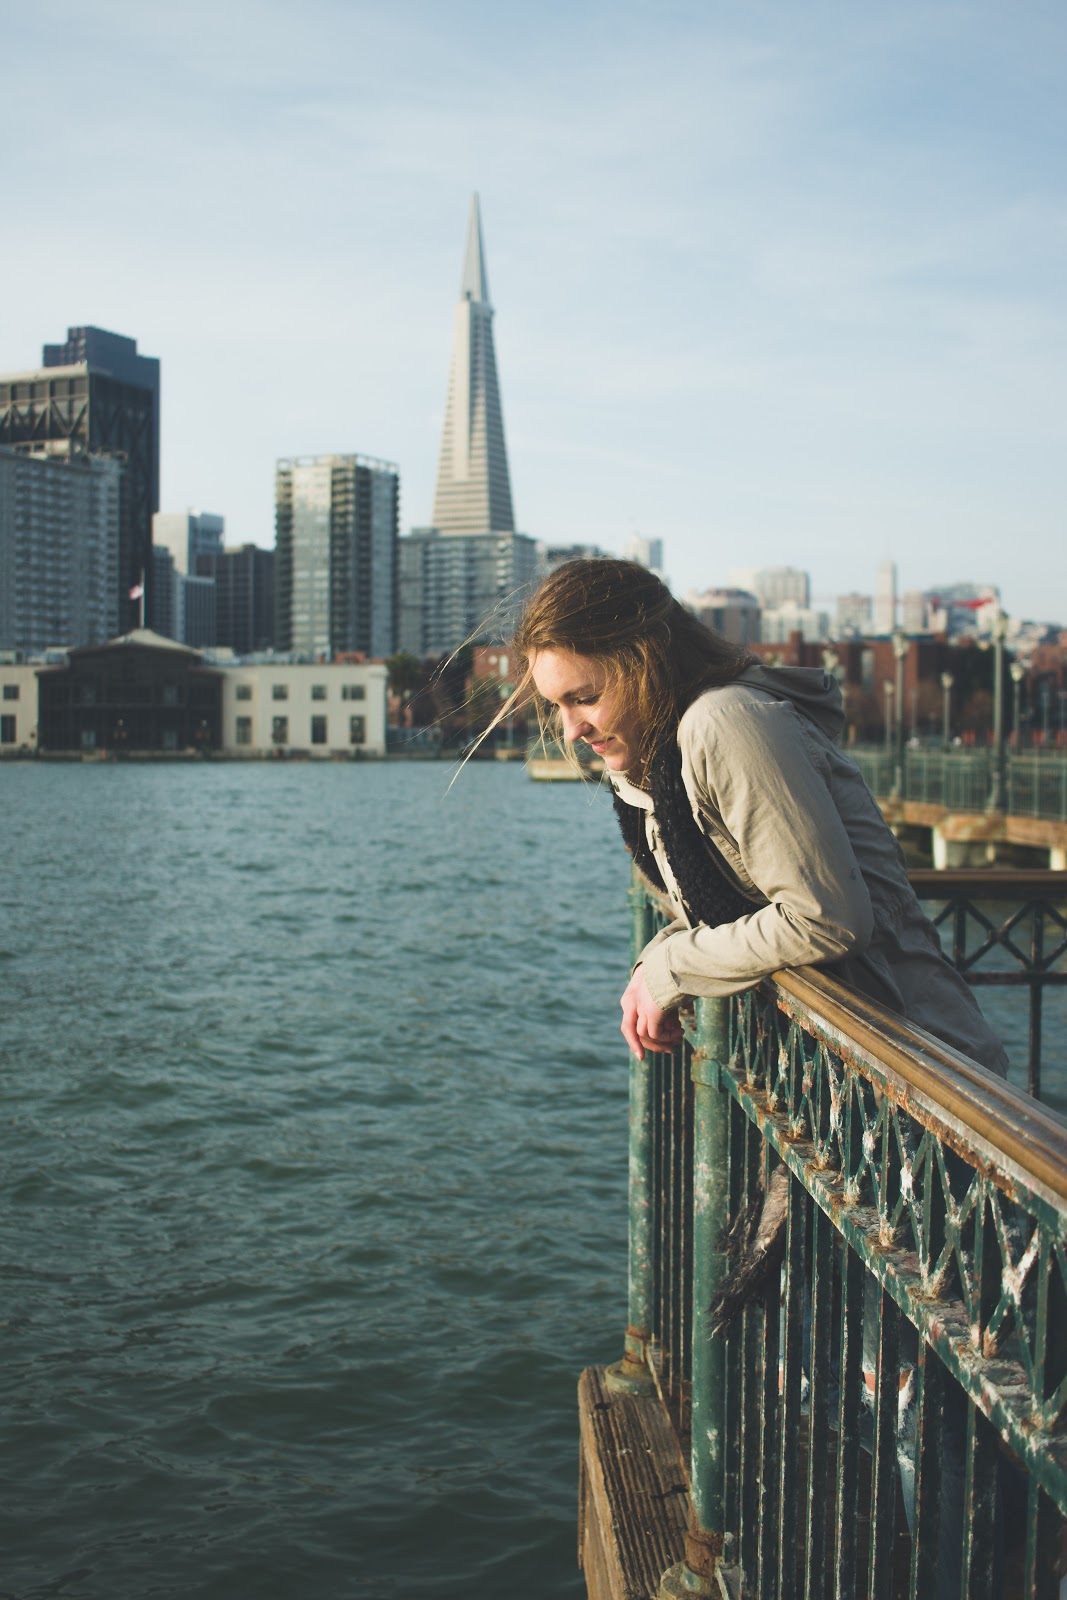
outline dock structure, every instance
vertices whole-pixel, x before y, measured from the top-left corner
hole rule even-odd
[[[936,868],[978,868],[994,863],[1011,850],[1037,853],[1051,870],[1067,871],[1067,751],[1060,749],[1009,754],[1002,749],[946,751],[922,749],[893,752],[854,748],[851,753],[893,831],[924,834],[929,842],[929,854]]]
[[[675,1055],[631,1059],[628,1323],[620,1362],[583,1373],[579,1388],[581,1463],[579,1554],[591,1600],[678,1600],[700,1596],[943,1600],[949,1596],[1059,1600],[1067,1560],[1067,1119],[819,971],[781,972],[743,996],[697,1002]],[[935,887],[953,936],[948,952],[971,978],[1014,963],[1020,982],[1067,983],[1067,874],[1030,874],[1044,885],[1015,884],[1017,907],[986,898],[992,874],[955,874]],[[663,908],[636,882],[631,892],[636,950],[653,934]],[[764,1272],[750,1271],[735,1304],[721,1300],[738,1260],[757,1263],[762,1240]]]

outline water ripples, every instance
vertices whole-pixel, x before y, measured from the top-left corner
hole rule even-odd
[[[373,767],[28,767],[2,769],[13,872],[0,891],[7,1053],[2,1075],[0,1271],[7,1426],[0,1462],[1,1597],[281,1597],[495,1596],[502,1590],[575,1595],[575,1379],[582,1364],[616,1357],[625,1318],[625,1067],[615,1017],[626,948],[625,875],[608,807],[584,792],[531,785],[521,770],[471,766],[448,796],[444,768],[416,763]]]

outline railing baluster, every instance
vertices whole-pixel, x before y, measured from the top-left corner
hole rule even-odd
[[[926,1600],[937,1593],[938,1551],[942,1481],[942,1438],[943,1366],[923,1342],[920,1346],[916,1378],[915,1414],[916,1428],[914,1463],[915,1504],[913,1524],[910,1593],[912,1600]]]
[[[996,1433],[978,1409],[968,1406],[962,1529],[962,1594],[969,1600],[999,1600],[1000,1586],[995,1580],[994,1563],[995,1553],[998,1453]]]
[[[810,1597],[823,1597],[826,1586],[826,1532],[829,1449],[830,1358],[833,1288],[833,1231],[830,1219],[818,1208],[814,1208],[811,1260],[811,1301],[806,1563],[806,1594]]]
[[[898,1413],[900,1386],[899,1357],[899,1315],[896,1305],[884,1290],[879,1290],[876,1303],[878,1310],[878,1337],[874,1403],[874,1451],[871,1494],[869,1581],[871,1600],[890,1600],[893,1593],[893,1566],[896,1523]]]
[[[857,1538],[860,1481],[859,1476],[860,1433],[863,1382],[862,1359],[865,1275],[862,1261],[852,1249],[843,1244],[839,1352],[838,1445],[835,1496],[836,1518],[835,1600],[855,1600],[858,1579]]]
[[[1028,1088],[1030,1095],[1040,1099],[1041,1085],[1042,1018],[1043,986],[1036,976],[1041,970],[1043,964],[1045,909],[1043,904],[1035,900],[1031,906],[1032,930],[1030,955],[1029,1004],[1029,1033]]]
[[[782,1391],[779,1413],[778,1455],[779,1459],[778,1532],[777,1559],[781,1600],[790,1600],[797,1594],[797,1550],[800,1436],[803,1371],[802,1353],[806,1266],[805,1256],[806,1209],[810,1201],[796,1182],[789,1182],[785,1263],[785,1290],[783,1300],[784,1334],[782,1353]]]

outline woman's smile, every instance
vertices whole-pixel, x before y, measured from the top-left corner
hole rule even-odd
[[[531,674],[538,694],[558,709],[563,735],[569,742],[584,741],[612,771],[626,771],[637,761],[637,740],[633,717],[621,709],[617,712],[618,695],[608,687],[608,675],[603,665],[594,659],[561,649],[546,649],[535,653],[531,662]]]

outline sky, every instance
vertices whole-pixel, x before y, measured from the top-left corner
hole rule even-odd
[[[799,0],[571,0],[565,4],[335,0],[188,0],[172,8],[132,0],[1,0],[0,122],[8,155],[0,175],[0,371],[30,369],[69,326],[92,324],[131,336],[162,364],[162,510],[207,509],[226,516],[226,543],[273,544],[274,463],[281,457],[352,451],[399,465],[403,530],[429,522],[470,196],[479,191],[517,528],[539,539],[621,549],[633,534],[660,539],[675,592],[724,584],[731,568],[790,564],[810,571],[816,603],[874,588],[878,562],[896,559],[901,590],[965,581],[996,583],[1012,617],[1067,622],[1067,9],[1057,0],[900,0],[886,7]]]

